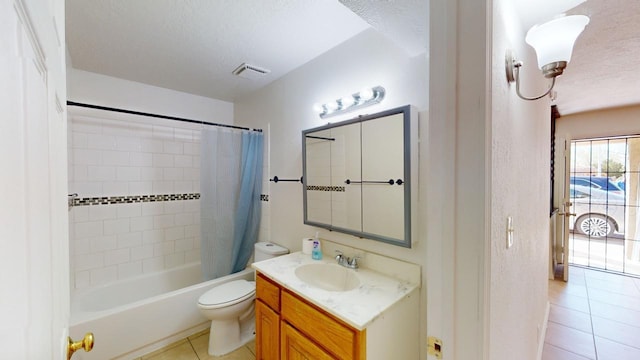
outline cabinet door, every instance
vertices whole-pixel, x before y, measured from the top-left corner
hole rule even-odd
[[[282,321],[281,326],[282,331],[281,346],[282,360],[324,360],[337,359],[330,355],[312,341],[307,338],[286,322]]]
[[[255,312],[256,322],[256,360],[270,360],[279,359],[280,355],[279,349],[280,345],[280,324],[279,315],[260,300],[256,300]]]

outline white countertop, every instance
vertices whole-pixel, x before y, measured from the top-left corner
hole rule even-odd
[[[312,260],[311,256],[297,252],[291,254],[253,263],[252,267],[267,277],[313,304],[344,321],[359,330],[365,329],[379,316],[397,302],[410,294],[420,286],[419,282],[412,282],[405,280],[399,280],[384,274],[365,268],[350,270],[356,272],[361,282],[360,286],[352,290],[343,292],[329,291],[310,286],[295,275],[295,269],[301,265],[324,262],[333,264],[337,263],[333,258],[324,256],[323,260]]]

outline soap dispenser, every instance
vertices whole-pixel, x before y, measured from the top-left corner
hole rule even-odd
[[[316,232],[315,237],[313,243],[312,255],[312,259],[316,260],[320,260],[322,259],[322,255],[321,246],[319,239],[318,232]]]

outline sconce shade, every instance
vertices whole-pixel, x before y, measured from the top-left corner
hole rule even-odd
[[[538,65],[541,70],[545,71],[545,65],[556,63],[565,62],[564,66],[570,61],[575,41],[589,22],[589,17],[582,15],[572,15],[558,18],[542,24],[533,26],[527,33],[525,41],[535,49],[537,56]]]

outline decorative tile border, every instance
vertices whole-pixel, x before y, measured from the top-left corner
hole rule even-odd
[[[327,186],[311,185],[307,185],[307,190],[312,191],[328,191],[341,192],[345,192],[345,187],[343,186]]]
[[[87,206],[98,205],[121,204],[131,203],[154,202],[166,201],[189,200],[195,200],[200,198],[200,193],[187,193],[185,194],[171,194],[149,195],[116,196],[106,197],[98,197],[74,198],[72,206]]]
[[[155,202],[169,201],[190,200],[195,200],[200,199],[200,193],[186,193],[184,194],[171,194],[149,195],[116,196],[106,197],[73,198],[71,206],[88,206],[99,205],[122,204],[134,203]],[[269,201],[269,195],[265,194],[260,194],[260,201]]]

